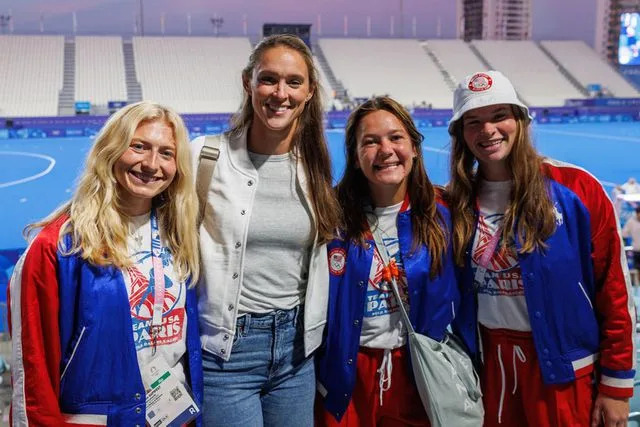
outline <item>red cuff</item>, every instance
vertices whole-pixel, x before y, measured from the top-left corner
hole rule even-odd
[[[598,391],[601,393],[614,398],[629,398],[633,396],[633,388],[625,388],[613,387],[600,383],[598,386]]]

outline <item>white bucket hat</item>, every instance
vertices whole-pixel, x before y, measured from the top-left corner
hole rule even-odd
[[[509,80],[499,71],[491,70],[489,71],[477,72],[466,77],[456,88],[454,94],[453,116],[449,122],[448,131],[452,135],[455,122],[461,118],[463,114],[470,110],[490,105],[503,104],[513,104],[520,108],[528,119],[532,120],[527,106],[519,99],[513,86]]]

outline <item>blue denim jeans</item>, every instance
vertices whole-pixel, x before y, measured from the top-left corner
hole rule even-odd
[[[247,314],[238,318],[236,326],[236,336],[229,362],[207,352],[203,352],[204,393],[203,412],[203,422],[206,427],[229,426],[248,427],[313,426],[313,408],[315,392],[315,376],[313,356],[306,358],[304,354],[303,335],[303,306],[288,310],[278,310],[265,314]]]

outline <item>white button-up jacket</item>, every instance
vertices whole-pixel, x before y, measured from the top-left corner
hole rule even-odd
[[[238,137],[223,137],[218,160],[208,190],[204,219],[200,226],[201,278],[198,284],[198,301],[201,341],[203,349],[218,356],[224,360],[229,360],[234,339],[240,292],[243,281],[246,242],[258,181],[258,173],[248,157],[246,131]],[[314,243],[311,254],[304,309],[304,344],[306,356],[310,354],[321,344],[326,318],[329,279],[326,246]],[[307,207],[315,220],[305,172],[301,161],[297,163],[297,181],[301,187]],[[197,137],[191,144],[194,175],[197,170],[199,154],[204,144],[205,137]],[[284,221],[287,213],[282,212]]]

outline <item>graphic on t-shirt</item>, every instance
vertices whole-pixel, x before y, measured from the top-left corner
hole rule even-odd
[[[373,317],[385,315],[396,312],[399,308],[392,291],[391,284],[383,279],[384,273],[383,262],[377,250],[374,251],[373,264],[375,271],[372,270],[369,280],[366,295],[366,303],[364,317]],[[406,294],[407,282],[401,258],[398,252],[399,242],[398,238],[384,238],[383,242],[386,247],[391,259],[394,259],[400,277],[396,279],[401,296],[406,303]]]
[[[151,251],[142,251],[135,254],[135,264],[126,269],[131,285],[131,289],[129,298],[131,311],[134,341],[137,350],[152,346],[150,330],[153,314],[155,291],[154,269],[151,265]],[[162,326],[156,341],[157,346],[171,344],[179,341],[182,336],[185,315],[184,306],[176,308],[181,299],[182,286],[178,283],[174,283],[169,276],[165,273],[165,293],[162,320]],[[171,263],[171,253],[164,247],[161,253],[162,264],[166,269]],[[141,271],[149,271],[147,275]]]
[[[510,296],[524,296],[524,289],[519,265],[513,242],[505,246],[502,245],[502,237],[500,237],[494,252],[491,257],[482,280],[475,278],[475,285],[479,293],[491,295]],[[483,255],[489,248],[492,237],[496,232],[501,232],[501,225],[504,219],[503,213],[479,217],[476,239],[472,253],[472,261],[474,273],[474,277]]]

